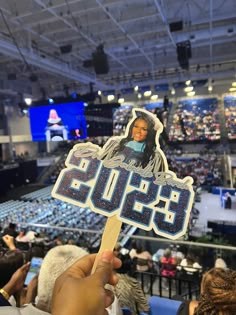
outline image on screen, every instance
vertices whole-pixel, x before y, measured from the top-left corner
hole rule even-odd
[[[30,268],[28,272],[26,277],[25,282],[25,283],[23,284],[28,285],[30,282],[34,277],[34,276],[38,275],[43,259],[42,258],[34,257],[33,257],[31,261]]]
[[[72,103],[56,104],[47,105],[43,106],[31,107],[29,111],[30,119],[30,125],[32,137],[32,141],[53,141],[76,140],[83,139],[87,138],[86,121],[84,113],[84,102],[70,102]]]

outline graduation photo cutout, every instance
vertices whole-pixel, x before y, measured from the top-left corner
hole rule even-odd
[[[113,249],[117,241],[122,223],[126,223],[148,231],[153,229],[156,234],[173,240],[183,236],[186,232],[194,197],[192,185],[194,180],[188,176],[183,179],[177,178],[176,174],[168,169],[167,159],[159,144],[159,137],[163,129],[161,122],[154,114],[142,109],[133,109],[131,120],[128,124],[124,136],[111,137],[102,148],[92,143],[84,143],[75,145],[68,155],[65,162],[66,168],[62,170],[52,191],[52,196],[69,203],[82,207],[88,207],[93,211],[108,217],[102,238],[101,249]]]

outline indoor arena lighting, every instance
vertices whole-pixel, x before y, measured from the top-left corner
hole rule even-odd
[[[189,92],[193,91],[193,86],[188,86],[184,88],[184,90],[186,93]]]
[[[184,83],[188,86],[191,84],[191,80],[188,80]]]
[[[109,102],[114,100],[115,98],[115,96],[113,95],[109,95],[108,94],[107,99]]]
[[[26,104],[26,105],[30,106],[32,103],[32,99],[30,98],[25,98],[24,100]]]
[[[150,97],[152,93],[152,91],[148,91],[150,90],[146,91],[145,90],[144,95],[146,97]]]
[[[125,99],[123,98],[119,98],[118,101],[119,104],[121,104],[125,102]]]
[[[232,86],[235,87],[236,87],[236,82],[232,82]]]
[[[137,92],[139,88],[138,86],[135,86],[134,89],[135,92]]]
[[[140,93],[139,92],[137,96],[140,100],[142,98],[142,94]]]
[[[158,99],[158,95],[156,94],[151,96],[151,100],[157,100]]]
[[[175,89],[173,87],[171,90],[171,95],[175,95]]]
[[[230,88],[229,89],[230,92],[235,92],[236,91],[236,87],[232,87]]]
[[[97,92],[99,96],[103,93],[99,90],[98,92]]]
[[[191,91],[187,93],[187,97],[188,95],[190,97],[195,95],[195,91]]]

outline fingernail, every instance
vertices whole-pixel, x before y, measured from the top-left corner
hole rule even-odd
[[[104,250],[106,251],[102,252],[101,259],[103,262],[110,263],[112,259],[112,254],[111,250]]]

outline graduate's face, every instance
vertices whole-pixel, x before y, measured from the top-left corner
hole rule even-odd
[[[146,121],[140,118],[136,120],[132,129],[132,139],[138,142],[142,142],[145,141],[148,133],[148,125]]]

